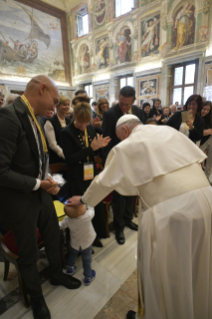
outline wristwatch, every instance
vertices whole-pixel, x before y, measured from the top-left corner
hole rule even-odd
[[[85,204],[82,199],[82,196],[80,199],[81,204]]]

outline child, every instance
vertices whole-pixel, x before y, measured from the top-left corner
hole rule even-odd
[[[153,125],[157,125],[158,124],[156,119],[154,118],[150,118],[146,121],[145,125],[149,125],[147,124]]]
[[[64,219],[60,224],[62,229],[69,228],[70,230],[71,241],[69,254],[68,259],[68,263],[67,274],[73,275],[76,271],[76,267],[75,265],[78,254],[81,252],[84,272],[84,281],[85,285],[89,286],[95,278],[96,274],[95,270],[92,270],[91,266],[92,256],[92,244],[95,238],[96,238],[96,234],[91,221],[94,216],[94,209],[90,207],[86,207],[85,205],[82,205],[74,207],[66,205],[64,209],[67,216]]]

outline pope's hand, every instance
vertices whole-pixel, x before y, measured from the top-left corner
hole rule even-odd
[[[81,196],[74,196],[72,197],[67,201],[66,205],[69,206],[75,206],[82,205],[81,200],[80,202]]]

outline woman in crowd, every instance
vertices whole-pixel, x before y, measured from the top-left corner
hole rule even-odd
[[[63,152],[61,138],[61,134],[62,128],[66,127],[70,122],[70,119],[66,117],[66,115],[69,111],[70,107],[70,100],[66,97],[62,95],[61,94],[59,102],[57,106],[57,113],[52,117],[46,120],[44,127],[46,138],[48,143],[49,153],[49,163],[51,164],[63,162],[65,161],[64,153]]]
[[[161,104],[161,100],[159,99],[155,99],[152,109],[150,111],[150,118],[156,118],[156,119],[159,123],[162,117],[162,111],[160,110]]]
[[[204,120],[201,118],[199,114],[200,114],[203,106],[202,97],[199,95],[191,95],[187,100],[185,106],[184,106],[185,111],[177,112],[170,118],[166,124],[178,130],[187,136],[194,142],[200,141],[203,135],[204,124]],[[190,116],[183,122],[182,120],[184,116]],[[183,114],[186,110],[188,112],[183,115]]]
[[[95,164],[94,156],[99,149],[106,146],[109,142],[111,138],[96,137],[96,133],[94,127],[90,124],[92,115],[92,111],[89,104],[90,98],[86,97],[75,97],[72,103],[74,105],[73,118],[74,121],[69,124],[62,132],[62,145],[67,164],[68,176],[69,197],[76,195],[83,195],[83,194],[90,184],[92,180],[98,173]],[[97,235],[94,245],[101,247],[103,247],[99,239],[107,237],[106,226],[106,216],[103,203],[102,202],[95,207],[95,216],[92,221]]]
[[[143,103],[142,107],[143,113],[143,124],[147,123],[146,122],[150,117],[150,113],[151,107],[149,103],[148,102],[144,102],[146,103]]]
[[[212,173],[212,115],[211,102],[209,101],[205,101],[204,104],[203,108],[201,112],[201,117],[204,119],[205,123],[203,134],[200,145],[201,150],[206,153],[208,157],[206,161],[205,170],[204,169],[205,174],[209,181],[210,183],[210,176]]]
[[[3,106],[4,102],[4,97],[3,92],[2,94],[0,90],[0,108]]]
[[[92,123],[95,128],[97,133],[102,134],[102,127],[103,115],[106,110],[108,110],[109,106],[108,100],[104,98],[100,98],[97,103],[96,110],[96,117],[93,119]]]
[[[163,107],[162,112],[162,117],[161,121],[164,125],[169,119],[171,114],[171,111],[169,107]]]

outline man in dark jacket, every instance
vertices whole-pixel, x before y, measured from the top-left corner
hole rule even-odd
[[[103,137],[109,136],[111,139],[110,143],[106,147],[102,149],[102,154],[105,161],[106,158],[111,149],[120,142],[116,135],[116,124],[119,118],[123,115],[128,113],[136,115],[142,122],[142,110],[133,104],[135,100],[135,91],[133,87],[128,86],[121,88],[119,95],[119,103],[110,108],[104,113],[103,118],[103,122],[102,126],[103,130]],[[123,232],[125,225],[134,230],[138,229],[137,225],[132,222],[133,216],[133,205],[134,197],[120,195],[119,193],[114,191],[113,194],[112,206],[114,215],[114,226],[116,234],[116,239],[119,244],[124,244],[125,240]]]
[[[6,222],[10,227],[12,231],[19,250],[19,266],[30,297],[34,318],[39,319],[50,319],[51,315],[45,302],[42,292],[39,275],[36,264],[37,260],[37,226],[44,241],[46,251],[50,266],[51,285],[62,285],[70,289],[80,287],[80,281],[67,275],[63,274],[62,270],[60,250],[60,238],[58,222],[51,195],[57,193],[57,184],[48,176],[48,152],[44,135],[37,121],[36,117],[44,115],[47,110],[54,110],[59,98],[59,93],[57,87],[51,79],[45,76],[36,76],[29,82],[23,95],[14,100],[12,104],[0,109],[0,190],[1,194],[0,203],[0,221]]]

